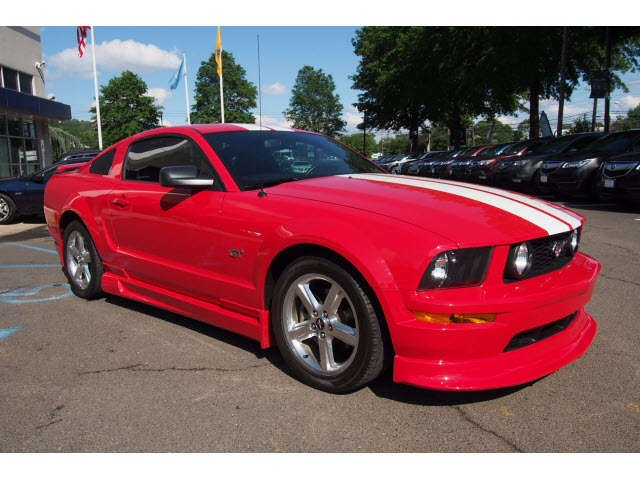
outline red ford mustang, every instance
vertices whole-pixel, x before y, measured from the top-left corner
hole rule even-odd
[[[45,189],[45,210],[49,231],[54,238],[72,290],[81,298],[93,298],[105,292],[134,299],[223,327],[256,340],[265,348],[276,344],[293,373],[308,385],[331,392],[351,391],[371,381],[392,361],[395,381],[440,390],[488,389],[525,383],[547,375],[581,356],[592,342],[598,326],[584,308],[592,295],[601,264],[578,250],[585,218],[548,202],[492,188],[452,182],[391,175],[347,147],[323,135],[295,130],[225,124],[167,128],[142,133],[115,144],[77,172],[54,176]]]

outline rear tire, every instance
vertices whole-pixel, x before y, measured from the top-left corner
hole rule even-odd
[[[68,280],[73,293],[79,297],[86,299],[93,299],[102,296],[101,281],[104,270],[99,255],[90,235],[85,227],[81,222],[74,220],[65,228],[63,238],[63,248],[65,265],[63,270]]]
[[[330,393],[341,393],[357,389],[375,379],[384,368],[384,342],[378,316],[372,302],[370,289],[345,268],[329,260],[318,257],[303,257],[289,264],[276,283],[272,305],[272,317],[274,333],[279,349],[287,364],[298,378],[308,385]]]
[[[8,224],[14,221],[17,215],[17,209],[15,204],[13,200],[8,195],[0,193],[0,224]]]

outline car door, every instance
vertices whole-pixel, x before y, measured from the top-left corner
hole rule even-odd
[[[118,249],[117,262],[132,278],[185,294],[209,299],[215,296],[219,286],[215,276],[216,268],[215,262],[222,254],[219,244],[221,207],[225,194],[223,185],[205,154],[191,138],[180,135],[155,135],[132,143],[126,152],[121,177],[109,195],[108,221],[110,230]],[[179,165],[195,165],[200,175],[214,178],[214,186],[205,188],[178,187],[174,188],[161,186],[159,182],[160,168]]]

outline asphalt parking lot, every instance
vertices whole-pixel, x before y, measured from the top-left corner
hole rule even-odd
[[[21,233],[0,231],[0,452],[536,452],[640,452],[640,227],[640,209],[618,210],[613,206],[571,202],[565,203],[588,218],[580,249],[604,264],[589,310],[600,326],[592,347],[582,358],[551,375],[529,384],[502,390],[471,393],[441,393],[393,383],[388,373],[370,386],[350,394],[332,395],[311,389],[290,376],[276,349],[262,351],[257,343],[193,320],[113,296],[88,302],[71,295],[45,227],[34,223]]]

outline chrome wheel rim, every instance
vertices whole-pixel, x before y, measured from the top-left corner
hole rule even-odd
[[[0,198],[0,221],[1,221],[5,220],[8,216],[10,212],[9,204],[8,204],[4,198]]]
[[[67,267],[71,278],[75,285],[82,289],[86,289],[89,285],[91,278],[90,268],[91,262],[91,256],[86,247],[86,242],[83,236],[78,231],[73,231],[70,235],[67,241],[66,256]]]
[[[334,280],[321,274],[308,274],[300,277],[291,284],[285,296],[283,304],[283,323],[286,339],[290,349],[301,364],[315,374],[327,377],[335,376],[343,372],[352,363],[357,351],[359,338],[358,319],[351,300],[340,285]]]

